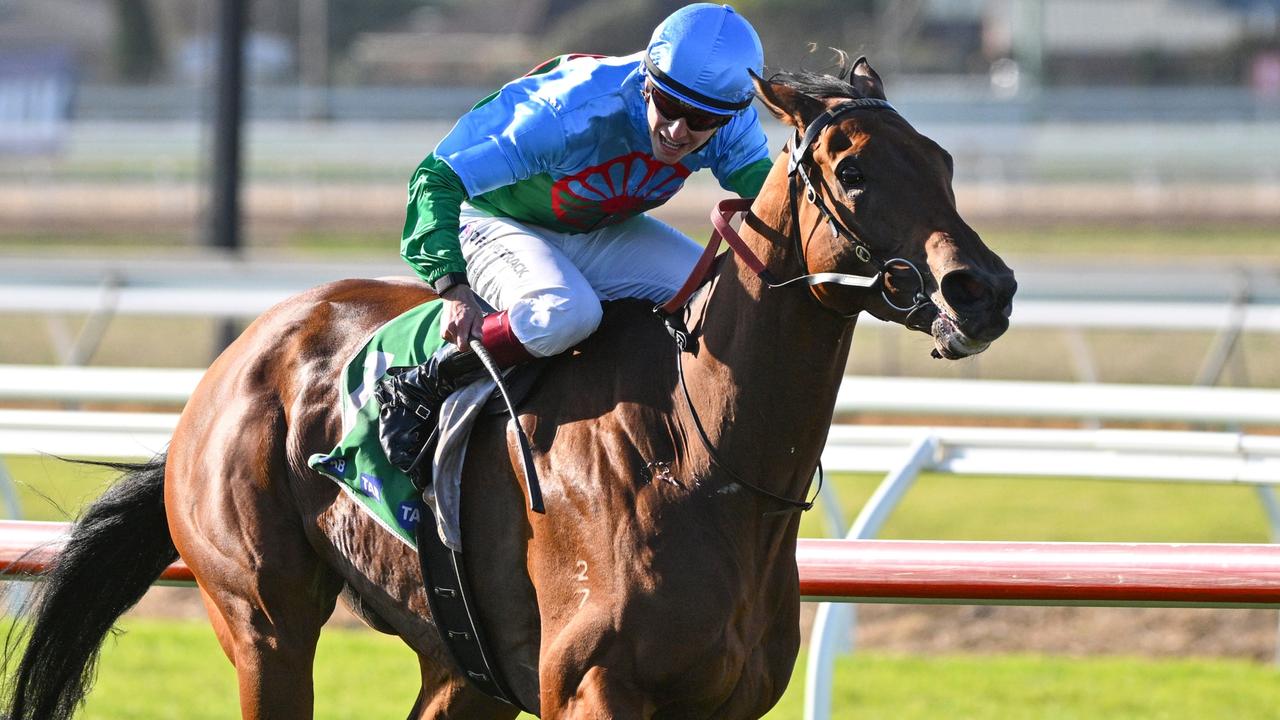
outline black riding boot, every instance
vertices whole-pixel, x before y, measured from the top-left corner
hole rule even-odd
[[[378,439],[391,464],[407,474],[421,488],[430,483],[431,463],[428,451],[434,446],[437,435],[438,415],[443,401],[457,389],[479,378],[484,371],[479,359],[473,352],[462,352],[450,343],[437,351],[430,360],[420,365],[391,368],[375,387],[374,396],[380,402]]]

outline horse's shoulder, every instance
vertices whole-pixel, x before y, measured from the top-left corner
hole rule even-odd
[[[598,377],[612,377],[621,385],[649,384],[660,383],[670,387],[674,374],[674,362],[677,350],[660,316],[653,311],[653,304],[645,300],[628,300],[604,302],[602,320],[597,330],[574,350],[574,355]]]
[[[548,425],[557,428],[556,435],[583,433],[591,437],[619,434],[635,439],[662,430],[658,426],[666,426],[676,382],[676,349],[661,320],[652,310],[652,303],[628,300],[606,303],[601,325],[593,335],[569,352],[549,362],[526,404],[544,430]]]
[[[672,351],[670,337],[666,334],[661,316],[653,310],[653,302],[637,299],[624,299],[602,303],[603,313],[599,328],[584,344],[597,343],[603,340],[608,343],[611,336],[620,336],[630,343],[650,346],[654,349]],[[661,342],[664,338],[667,342]]]

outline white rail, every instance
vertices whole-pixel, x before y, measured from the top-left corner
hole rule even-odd
[[[54,401],[61,402],[111,402],[176,405],[184,404],[205,372],[199,369],[92,367],[27,365],[0,365],[0,402]]]
[[[952,380],[916,378],[845,377],[837,397],[836,415],[859,412],[902,415],[941,415],[963,417],[1009,417],[1047,419],[1090,419],[1125,421],[1280,425],[1280,390],[1217,388],[1151,385]]]
[[[882,473],[895,469],[921,437],[933,438],[932,451],[922,461],[921,470],[965,475],[1108,477],[1145,480],[1263,484],[1280,482],[1280,437],[1224,432],[1117,430],[1055,430],[1051,429],[833,425],[822,459],[828,471]],[[163,451],[177,423],[177,414],[156,413],[26,410],[0,409],[0,455],[52,454],[103,457],[142,457]]]
[[[176,414],[148,413],[0,409],[0,455],[48,455],[105,458],[149,457],[162,451],[167,445],[179,418]]]
[[[1126,430],[1056,430],[992,428],[895,428],[834,425],[822,458],[827,468],[888,472],[844,536],[848,539],[874,539],[922,472],[930,470],[958,474],[1116,478],[1143,480],[1254,484],[1268,517],[1273,539],[1280,539],[1280,506],[1273,486],[1280,482],[1280,437],[1221,433]],[[810,640],[805,689],[805,720],[828,720],[831,716],[831,691],[835,658],[850,641],[856,624],[856,605],[819,604]],[[828,512],[839,535],[844,530],[833,492],[827,491]]]
[[[1092,419],[1131,421],[1280,425],[1280,390],[1215,388],[1153,385],[954,380],[882,377],[846,377],[842,382],[835,409],[837,416],[855,413],[968,417],[1007,417],[1049,419]],[[84,367],[0,364],[0,401],[119,402],[183,404],[204,372],[197,369]]]
[[[50,284],[0,285],[0,312],[41,314],[75,314],[233,318],[250,319],[305,288],[266,282],[262,286],[240,287],[222,285],[136,286]],[[1234,326],[1245,332],[1280,333],[1280,304],[1238,304],[1227,301],[1148,301],[1068,299],[1064,300],[1021,298],[1016,302],[1014,320],[1019,328],[1139,329],[1178,331],[1215,331]],[[880,322],[867,315],[863,322]]]

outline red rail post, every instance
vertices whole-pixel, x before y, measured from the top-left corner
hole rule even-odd
[[[1256,544],[1044,543],[801,539],[797,548],[801,595],[807,600],[910,603],[1201,606],[1250,607],[1280,607],[1280,546]],[[55,522],[0,521],[0,572],[22,579],[40,576],[65,541],[69,525]],[[192,571],[179,560],[167,569],[159,581],[175,584],[193,584]]]

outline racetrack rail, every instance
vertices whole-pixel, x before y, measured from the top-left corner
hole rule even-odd
[[[1056,543],[800,539],[797,548],[801,595],[808,601],[900,603],[1202,607],[1280,607],[1280,546],[1253,544]],[[55,522],[0,521],[0,571],[16,579],[37,579],[62,544],[69,525]],[[180,560],[169,567],[158,581],[164,584],[194,584],[194,577]]]

